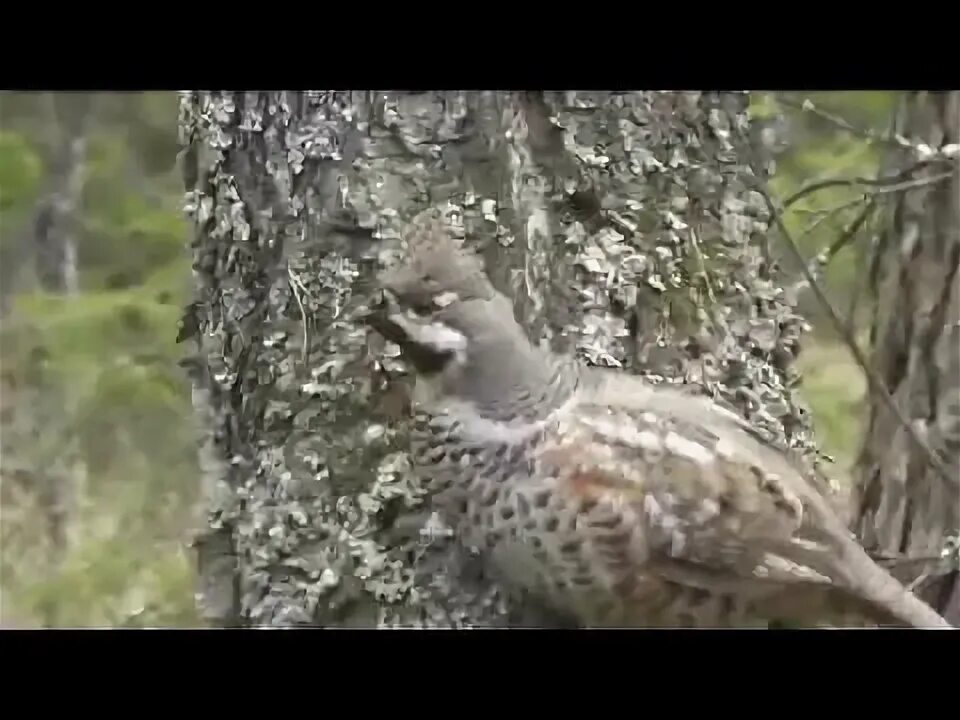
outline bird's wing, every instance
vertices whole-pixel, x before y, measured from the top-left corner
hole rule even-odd
[[[628,516],[643,538],[635,544],[641,563],[668,580],[688,586],[761,597],[791,588],[836,588],[906,622],[926,626],[944,621],[874,563],[851,537],[824,501],[785,457],[750,435],[736,416],[700,399],[651,391],[645,396],[635,396],[625,384],[618,393],[614,387],[579,402],[539,451],[540,470],[557,478],[559,487],[570,495],[603,500]]]
[[[600,493],[619,502],[624,510],[635,513],[645,532],[644,542],[652,560],[674,559],[737,576],[752,577],[772,548],[791,541],[803,524],[803,503],[774,475],[769,474],[757,463],[750,462],[703,424],[686,424],[674,417],[583,402],[541,449],[540,457],[570,493],[588,495]]]

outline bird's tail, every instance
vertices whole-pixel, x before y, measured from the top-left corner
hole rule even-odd
[[[874,606],[879,617],[884,615],[907,626],[917,628],[953,628],[950,624],[930,606],[913,593],[885,569],[875,562],[854,539],[845,537],[841,545],[840,557],[843,563],[838,569],[842,575],[845,588],[853,594],[863,598]]]

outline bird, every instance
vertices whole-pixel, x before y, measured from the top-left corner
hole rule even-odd
[[[952,626],[871,558],[793,458],[758,435],[740,415],[696,388],[655,383],[637,374],[588,364],[533,343],[514,316],[511,300],[492,285],[479,255],[467,249],[436,211],[416,217],[405,234],[406,255],[378,273],[378,299],[368,317],[374,330],[398,346],[415,373],[410,457],[430,496],[431,510],[450,528],[454,539],[482,560],[494,578],[518,597],[533,598],[578,627],[633,627],[706,628],[851,625],[944,628]]]

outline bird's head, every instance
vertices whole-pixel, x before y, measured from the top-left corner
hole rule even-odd
[[[506,339],[514,339],[517,328],[509,301],[493,287],[478,256],[464,248],[452,235],[442,221],[433,214],[414,222],[406,236],[407,255],[400,263],[383,271],[378,278],[382,296],[380,304],[369,317],[370,324],[385,338],[398,344],[420,374],[434,375],[462,368],[486,349],[498,346]]]

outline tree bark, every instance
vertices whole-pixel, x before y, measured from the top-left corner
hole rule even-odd
[[[811,452],[809,424],[791,386],[791,365],[803,325],[775,284],[762,250],[767,214],[748,163],[746,96],[740,93],[184,93],[180,108],[188,212],[194,222],[195,298],[182,319],[181,340],[192,339],[196,352],[187,361],[205,434],[205,523],[198,537],[202,605],[206,619],[216,625],[544,625],[558,621],[539,607],[510,599],[449,541],[418,534],[422,495],[405,450],[409,373],[394,349],[364,326],[374,274],[392,258],[405,223],[425,208],[440,208],[485,256],[493,281],[514,298],[517,313],[534,338],[594,363],[706,385],[785,445]]]
[[[402,509],[417,506],[417,492],[403,451],[403,388],[388,378],[403,374],[402,364],[375,344],[362,322],[381,252],[387,252],[412,214],[460,189],[459,175],[489,187],[486,134],[496,136],[500,117],[492,97],[474,97],[469,119],[464,95],[433,93],[402,95],[371,93],[194,93],[183,98],[187,183],[197,224],[196,253],[197,299],[185,318],[186,335],[196,328],[199,355],[193,365],[200,409],[207,418],[207,500],[211,528],[198,539],[206,616],[217,624],[309,624],[374,625],[388,620],[389,607],[414,604],[411,569],[402,560],[411,547],[386,547],[382,538]]]
[[[870,338],[874,364],[904,416],[953,477],[952,483],[934,470],[925,455],[879,398],[870,397],[869,421],[857,467],[860,493],[856,530],[866,546],[883,556],[906,559],[894,568],[906,581],[917,581],[917,591],[955,625],[960,623],[960,590],[957,586],[956,552],[939,560],[949,538],[957,536],[960,525],[960,277],[960,188],[957,160],[939,159],[921,172],[933,175],[954,169],[949,180],[900,193],[892,204],[886,228],[875,246],[868,276],[875,305]],[[960,128],[960,92],[905,92],[896,122],[896,132],[916,145],[923,144],[934,150],[958,143]],[[892,161],[904,167],[920,160],[913,150],[899,151]]]

